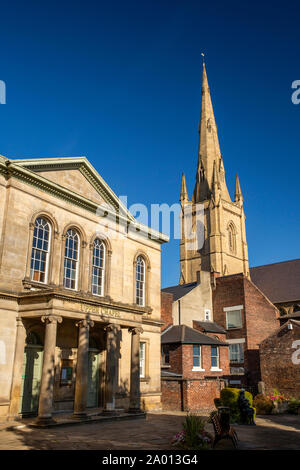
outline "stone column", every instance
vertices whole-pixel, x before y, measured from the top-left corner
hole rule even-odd
[[[86,417],[87,391],[88,367],[89,334],[89,329],[94,326],[94,322],[88,319],[84,319],[75,324],[79,329],[78,342],[77,357],[76,376],[75,391],[74,410],[73,417],[80,419]]]
[[[45,323],[45,334],[44,347],[43,362],[41,382],[40,391],[38,413],[37,421],[40,423],[50,422],[52,419],[53,399],[54,379],[55,353],[57,330],[57,323],[62,323],[62,317],[53,315],[42,316],[41,321]]]
[[[111,324],[107,326],[106,325],[105,330],[107,334],[106,340],[107,344],[106,363],[106,371],[105,404],[105,412],[115,412],[115,396],[118,379],[118,364],[120,353],[119,340],[118,335],[120,331],[120,325]]]
[[[19,317],[17,319],[16,339],[14,360],[13,369],[12,383],[10,405],[8,419],[15,419],[18,415],[20,408],[21,391],[22,381],[22,373],[24,358],[24,354],[26,335],[26,330],[23,323],[21,318]]]
[[[61,239],[58,232],[54,230],[53,244],[52,261],[52,269],[50,282],[58,286],[60,282],[60,268],[61,258],[60,254],[61,250]]]
[[[81,246],[81,254],[80,258],[81,266],[81,270],[79,274],[79,289],[83,291],[84,292],[88,292],[89,290],[89,278],[90,276],[89,271],[89,267],[91,263],[90,251],[87,247],[87,243],[84,241],[82,241]]]
[[[130,379],[130,401],[129,412],[140,412],[140,366],[139,362],[140,360],[139,355],[140,339],[140,335],[144,330],[140,327],[136,327],[132,328],[129,328],[129,332],[131,332],[131,356]]]

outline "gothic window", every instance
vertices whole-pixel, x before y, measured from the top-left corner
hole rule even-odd
[[[51,227],[47,220],[42,217],[38,217],[35,221],[33,237],[32,250],[30,272],[30,276],[31,280],[43,283],[47,283],[49,256],[51,233]]]
[[[63,283],[65,288],[74,290],[77,289],[78,281],[78,275],[79,253],[79,236],[77,232],[73,229],[69,229],[66,234],[65,248],[64,267],[64,279]]]
[[[236,251],[236,232],[234,224],[231,222],[228,226],[228,239],[229,251],[233,253],[237,252]]]
[[[93,246],[92,274],[92,293],[96,295],[102,296],[104,295],[105,269],[105,247],[104,242],[99,239],[95,239]]]
[[[142,256],[138,256],[136,263],[136,301],[137,305],[141,306],[145,306],[145,262]]]

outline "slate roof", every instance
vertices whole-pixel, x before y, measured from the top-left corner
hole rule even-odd
[[[184,375],[180,374],[164,370],[163,368],[161,371],[161,376],[164,377],[182,378],[183,376]]]
[[[173,300],[175,301],[187,294],[189,292],[197,286],[197,282],[194,282],[192,283],[180,285],[172,286],[165,288],[162,289],[163,292],[165,292],[173,294]]]
[[[300,300],[300,259],[296,259],[283,262],[250,268],[250,276],[252,281],[269,299],[272,303],[277,303]]]
[[[221,326],[214,322],[210,321],[194,321],[194,323],[200,326],[204,331],[212,333],[226,333],[226,330]]]
[[[174,343],[187,344],[192,344],[215,345],[228,346],[228,343],[222,342],[216,338],[212,338],[192,328],[185,325],[175,325],[164,331],[161,336],[161,344],[170,344]]]

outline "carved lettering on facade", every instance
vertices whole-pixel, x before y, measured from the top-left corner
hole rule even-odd
[[[101,307],[90,305],[85,304],[81,304],[81,311],[92,314],[99,314],[100,316],[107,317],[112,317],[119,318],[121,313],[117,311],[108,307]]]

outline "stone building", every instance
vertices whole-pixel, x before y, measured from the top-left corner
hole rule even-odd
[[[167,237],[137,222],[85,157],[11,160],[1,156],[0,161],[0,375],[0,414],[12,417],[36,414],[41,422],[51,420],[53,412],[64,411],[73,412],[76,418],[84,417],[88,408],[98,408],[110,412],[119,407],[126,407],[132,411],[159,408],[161,403],[160,380],[160,278],[161,244],[167,241]]]
[[[271,335],[262,341],[260,348],[260,357],[262,381],[264,385],[265,392],[268,394],[273,392],[273,389],[277,389],[281,393],[285,394],[287,397],[300,398],[300,322],[289,318],[284,324]]]
[[[211,272],[216,272],[223,276],[242,272],[249,277],[248,251],[246,238],[245,217],[243,206],[243,198],[238,177],[236,175],[235,196],[232,201],[226,184],[224,163],[220,149],[217,130],[205,66],[203,63],[201,118],[199,126],[199,136],[198,161],[195,186],[191,200],[189,200],[184,173],[182,177],[180,199],[182,210],[181,219],[182,233],[180,247],[180,285],[198,281],[201,277],[201,282],[207,284]],[[194,232],[195,240],[193,237],[190,231]]]

